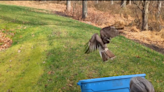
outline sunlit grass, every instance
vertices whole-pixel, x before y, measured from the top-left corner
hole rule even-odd
[[[117,56],[113,61],[109,61],[104,63],[100,57],[98,52],[96,51],[88,55],[84,54],[84,45],[90,38],[94,33],[99,33],[100,28],[85,24],[72,19],[50,14],[40,12],[36,12],[36,9],[21,7],[5,5],[0,5],[0,30],[7,34],[7,36],[13,39],[13,43],[11,47],[6,50],[0,52],[0,91],[4,92],[8,90],[12,90],[14,92],[44,92],[42,91],[49,92],[80,92],[80,87],[76,83],[80,80],[84,79],[104,77],[124,75],[137,74],[145,73],[148,80],[152,82],[157,92],[164,90],[163,70],[164,64],[164,59],[163,55],[148,48],[125,38],[126,37],[120,36],[114,38],[108,46],[111,51]],[[15,35],[11,37],[10,33],[14,33]]]

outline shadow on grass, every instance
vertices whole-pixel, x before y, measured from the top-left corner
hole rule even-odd
[[[23,25],[31,25],[36,26],[34,25],[39,26],[50,25],[63,26],[63,27],[67,26],[76,28],[80,28],[84,29],[87,28],[83,26],[91,27],[90,28],[90,30],[94,30],[96,29],[101,30],[98,28],[96,28],[90,25],[83,23],[78,22],[80,21],[70,19],[66,18],[68,19],[64,18],[65,17],[69,17],[71,16],[66,16],[65,14],[61,12],[55,11],[52,13],[48,14],[43,12],[37,12],[32,10],[36,10],[38,9],[25,8],[21,8],[16,6],[12,6],[2,5],[1,9],[4,10],[1,12],[5,14],[0,14],[0,19],[1,19],[7,22],[10,22]],[[12,12],[13,16],[5,16],[11,14]],[[6,9],[10,9],[10,11],[5,12],[5,10],[8,10]],[[56,15],[60,15],[60,16],[56,16]],[[65,16],[62,18],[61,16]],[[49,15],[51,16],[48,16]]]
[[[61,20],[56,18],[45,17],[37,16],[30,16],[29,18],[29,15],[26,19],[22,18],[23,19],[16,17],[17,18],[4,16],[1,15],[1,19],[5,21],[14,23],[24,25],[40,26],[51,25],[66,27],[69,27],[67,26],[79,29],[80,27],[80,29],[84,29],[87,28],[83,26],[87,26],[90,27],[90,30],[95,30],[96,28],[90,25],[88,25],[84,23],[80,24],[80,21],[79,23],[75,23],[76,21],[77,20],[72,21],[74,20],[68,20],[66,21],[62,19]],[[100,30],[99,28],[96,29]],[[24,17],[26,17],[25,15]]]
[[[77,92],[80,90],[78,86],[77,85],[78,80],[80,80],[77,74],[78,74],[78,68],[74,62],[74,60],[76,60],[79,58],[75,56],[77,55],[75,54],[80,54],[75,50],[82,48],[77,45],[75,45],[71,47],[71,44],[64,40],[59,41],[57,37],[57,40],[56,37],[54,38],[55,40],[52,40],[52,38],[48,36],[47,35],[47,40],[50,42],[48,43],[51,49],[50,48],[47,52],[46,50],[46,57],[45,70],[43,74],[38,81],[39,84],[42,80],[42,83],[39,88],[42,88],[39,90],[43,91],[48,92],[54,91],[55,92],[63,91],[61,92]],[[57,46],[53,46],[52,42],[53,43],[57,43]],[[64,48],[63,46],[64,45],[68,48]],[[61,37],[60,39],[66,39],[62,37]],[[72,38],[66,37],[67,38],[71,39]]]
[[[152,44],[150,44],[144,43],[138,40],[132,40],[141,44],[154,50],[163,54],[164,54],[164,48],[158,47]]]
[[[55,25],[55,23],[49,24],[51,23],[45,21],[51,21],[53,22],[56,21],[58,22],[62,20],[48,18],[42,17],[38,17],[37,15],[37,19],[35,16],[29,16],[31,17],[27,20],[25,20],[21,19],[23,20],[19,19],[15,19],[10,17],[2,16],[1,17],[2,20],[14,23],[19,24],[27,25],[31,25],[35,26],[35,25],[39,26],[44,25]],[[67,21],[66,21],[61,21],[69,24],[71,24],[70,20],[69,22]],[[32,23],[30,20],[33,20]],[[33,22],[34,21],[35,19],[35,22]]]
[[[73,16],[70,16],[62,12],[57,11],[53,11],[54,14],[59,15],[65,17],[73,18],[71,17]]]

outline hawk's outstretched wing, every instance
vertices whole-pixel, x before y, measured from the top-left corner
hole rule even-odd
[[[99,48],[105,49],[105,45],[103,43],[101,39],[97,33],[93,34],[95,35],[92,35],[91,39],[89,41],[88,43],[87,41],[85,53],[87,54],[98,49]]]
[[[109,27],[105,27],[100,30],[100,36],[104,44],[106,44],[110,43],[111,38],[118,36],[121,32],[122,31],[118,31],[124,29],[122,28],[116,28],[113,26],[107,26]]]

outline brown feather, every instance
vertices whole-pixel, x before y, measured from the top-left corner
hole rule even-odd
[[[115,56],[111,51],[106,48],[108,50],[103,49],[105,50],[101,51],[102,59],[104,62],[108,60],[109,59],[111,59],[115,57]]]
[[[91,40],[90,38],[89,42],[86,43],[85,53],[87,54],[98,49],[99,47],[104,48],[104,45],[101,39],[97,33],[96,32],[93,36],[92,34]]]
[[[102,60],[105,61],[109,60],[108,59],[108,57],[105,52],[101,52],[102,56]]]
[[[104,44],[106,44],[110,43],[111,38],[115,37],[119,35],[119,31],[113,26],[107,26],[109,27],[105,27],[100,30],[100,36]]]
[[[105,51],[109,58],[112,58],[116,56],[109,50],[106,50],[108,51]]]

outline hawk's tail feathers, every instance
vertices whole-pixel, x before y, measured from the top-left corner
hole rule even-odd
[[[116,57],[115,56],[108,48],[104,48],[106,49],[104,50],[99,49],[100,55],[102,59],[104,62],[110,59],[112,60]]]

